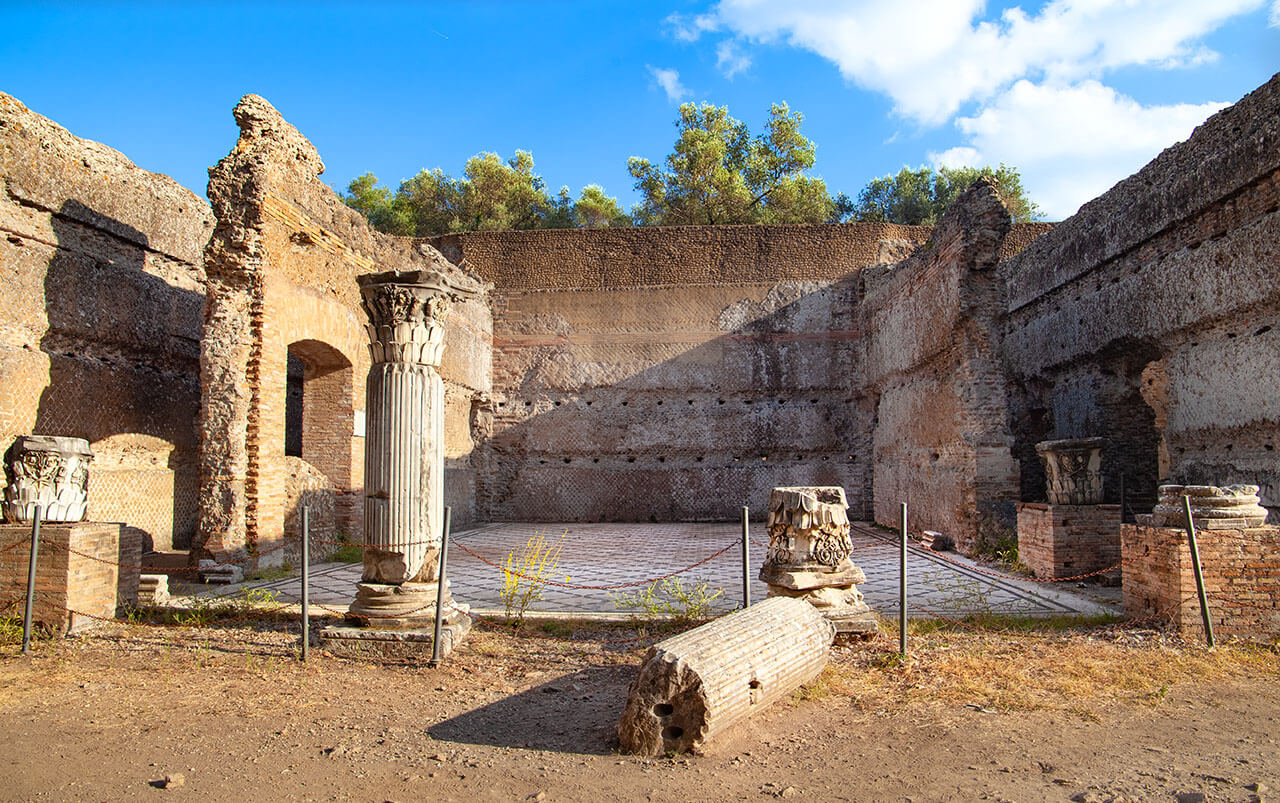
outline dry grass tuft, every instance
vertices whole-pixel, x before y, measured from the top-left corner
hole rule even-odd
[[[1223,645],[1212,651],[1161,634],[1129,632],[1018,635],[936,631],[915,637],[904,660],[887,639],[840,652],[809,694],[845,696],[864,709],[885,710],[928,701],[948,705],[967,705],[1003,711],[1053,710],[1093,720],[1104,706],[1120,701],[1133,701],[1157,707],[1194,682],[1226,678],[1280,678],[1280,651],[1242,643]]]

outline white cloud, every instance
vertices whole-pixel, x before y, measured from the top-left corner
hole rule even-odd
[[[673,36],[680,41],[691,42],[698,40],[703,33],[716,30],[718,26],[715,14],[685,15],[678,13],[673,13],[664,20]]]
[[[1144,105],[1102,83],[1109,73],[1123,68],[1155,70],[1190,69],[1219,59],[1203,38],[1234,16],[1265,10],[1270,25],[1280,28],[1280,0],[1050,0],[1028,12],[1016,6],[990,16],[985,0],[728,0],[718,0],[711,13],[683,21],[684,41],[694,41],[711,31],[730,37],[716,47],[722,69],[728,52],[744,43],[781,43],[813,52],[833,63],[846,80],[889,97],[897,114],[923,127],[937,127],[954,120],[959,142],[929,157],[937,164],[1007,164],[1019,168],[1028,191],[1051,219],[1060,219],[1136,170],[1225,104],[1220,103]]]
[[[1094,80],[1062,85],[1043,85],[1021,80],[973,116],[957,118],[956,125],[970,144],[929,155],[934,164],[978,166],[1003,162],[1020,168],[1029,197],[1036,200],[1050,219],[1062,219],[1124,177],[1134,173],[1166,147],[1189,136],[1196,125],[1228,104],[1218,103],[1145,106]]]
[[[652,77],[664,91],[671,102],[679,102],[691,93],[680,81],[678,70],[673,69],[657,68],[649,66],[649,71]]]
[[[723,40],[717,47],[717,67],[726,78],[732,79],[736,74],[746,70],[752,63],[751,57],[743,51],[735,40]]]
[[[1270,27],[1280,28],[1280,0],[1272,0],[1269,16],[1269,23]]]
[[[984,102],[1018,79],[1031,78],[1060,82],[1096,77],[1107,70],[1136,64],[1165,69],[1200,64],[1217,56],[1196,40],[1229,18],[1261,7],[1266,0],[1052,0],[1033,17],[1015,6],[992,20],[982,19],[984,0],[900,0],[892,5],[875,0],[818,0],[801,4],[791,0],[721,0],[715,11],[715,23],[707,22],[697,33],[721,28],[752,41],[780,41],[812,51],[833,62],[848,80],[891,96],[899,113],[927,126],[941,124],[970,102]],[[1272,0],[1273,15],[1280,0]]]

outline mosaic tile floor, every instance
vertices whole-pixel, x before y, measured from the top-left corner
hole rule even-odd
[[[703,583],[722,592],[713,605],[719,611],[729,611],[742,603],[741,524],[603,524],[555,524],[493,523],[454,534],[448,569],[455,599],[471,604],[474,613],[485,614],[502,613],[502,571],[486,562],[502,565],[510,552],[538,533],[561,545],[560,564],[553,580],[579,586],[614,586],[639,583],[619,590],[547,587],[531,611],[591,615],[626,615],[611,596],[636,591],[648,580],[683,569],[720,551],[718,556],[677,576],[685,585]],[[986,576],[975,563],[949,552],[945,558],[910,545],[908,556],[908,612],[912,617],[953,616],[984,612],[1034,615],[1112,613],[1118,609],[1081,596],[1059,586]],[[891,533],[860,523],[853,526],[854,562],[866,572],[867,583],[860,587],[869,605],[881,615],[896,615],[898,608],[898,549]],[[312,568],[311,597],[314,604],[345,612],[359,579],[359,565],[327,563]],[[301,582],[294,578],[204,589],[200,595],[238,594],[242,588],[259,588],[279,592],[281,601],[297,600]],[[763,523],[751,524],[751,595],[753,602],[765,598],[767,587],[755,578],[768,540]]]

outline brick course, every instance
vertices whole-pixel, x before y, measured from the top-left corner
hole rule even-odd
[[[73,524],[46,523],[42,525],[37,565],[35,604],[32,620],[55,634],[73,633],[95,626],[98,620],[93,617],[114,618],[120,605],[137,605],[141,538],[138,532],[122,534],[122,525],[112,523],[82,522]],[[21,617],[25,600],[31,531],[30,525],[0,525],[0,599],[6,605],[13,603],[5,615]]]
[[[1271,526],[1245,529],[1197,530],[1197,541],[1215,637],[1236,636],[1248,639],[1274,640],[1280,637],[1280,556],[1280,528]],[[1126,524],[1122,528],[1123,588],[1125,615],[1132,619],[1154,618],[1186,637],[1203,637],[1203,626],[1186,531]]]

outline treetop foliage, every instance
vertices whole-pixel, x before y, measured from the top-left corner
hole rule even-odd
[[[587,185],[575,199],[566,186],[553,196],[535,171],[532,153],[517,150],[509,161],[487,151],[469,158],[459,179],[438,168],[419,172],[393,192],[369,172],[352,180],[342,199],[365,216],[376,229],[396,235],[427,236],[466,231],[549,228],[589,228],[649,225],[766,224],[880,221],[907,224],[935,224],[957,196],[982,176],[994,180],[1004,203],[1017,223],[1037,219],[1041,210],[1026,196],[1016,167],[904,168],[897,174],[874,179],[859,193],[856,203],[843,193],[832,197],[822,179],[807,173],[815,164],[816,146],[799,132],[803,118],[784,103],[771,105],[765,131],[753,136],[746,124],[732,117],[726,107],[685,102],[676,121],[677,139],[661,168],[642,157],[630,157],[627,168],[642,199],[628,215],[600,185]]]
[[[904,167],[898,174],[874,179],[864,188],[850,210],[851,219],[862,221],[880,221],[911,225],[934,225],[960,194],[980,178],[989,178],[996,183],[999,196],[1015,222],[1030,222],[1040,216],[1040,208],[1026,197],[1018,170],[1002,163],[998,168],[984,167],[939,168],[935,171],[927,167],[912,169]]]
[[[683,103],[676,123],[679,135],[662,171],[645,158],[631,157],[627,167],[643,199],[633,214],[640,225],[681,225],[742,223],[817,223],[830,221],[835,207],[822,180],[804,174],[815,163],[815,145],[800,134],[801,114],[791,112],[785,103],[772,105],[766,131],[752,138],[746,125],[729,115],[727,107]]]
[[[423,171],[403,182],[395,193],[380,184],[371,172],[352,180],[344,197],[345,203],[363,213],[377,230],[399,235],[427,236],[467,231],[630,225],[630,218],[625,215],[614,198],[608,197],[599,185],[587,185],[575,202],[566,186],[553,197],[547,193],[543,179],[535,173],[532,154],[517,150],[513,158],[505,162],[495,153],[480,153],[467,161],[462,178],[454,178],[438,168]]]

